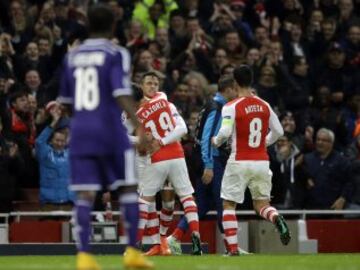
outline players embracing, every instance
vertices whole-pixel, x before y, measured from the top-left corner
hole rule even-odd
[[[158,219],[156,211],[154,213],[155,203],[155,197],[158,192],[162,190],[166,181],[170,183],[183,206],[185,214],[189,224],[192,238],[192,254],[197,255],[202,254],[199,230],[199,223],[196,204],[192,195],[194,190],[191,184],[184,156],[184,152],[180,140],[187,132],[186,124],[174,105],[168,101],[166,95],[159,91],[160,80],[158,73],[150,71],[143,75],[140,86],[143,92],[144,98],[136,114],[140,122],[148,135],[149,145],[146,150],[150,155],[150,161],[143,170],[139,185],[140,203],[139,238],[141,241],[146,226],[153,229],[148,231],[155,244],[152,249],[148,252],[148,255],[166,255],[161,248],[159,230],[156,223]],[[146,149],[138,149],[140,152]]]

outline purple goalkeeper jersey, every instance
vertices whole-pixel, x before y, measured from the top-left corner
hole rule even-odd
[[[118,46],[114,45],[109,41],[105,39],[88,39],[80,46],[67,54],[63,66],[59,101],[63,103],[72,104],[73,108],[73,117],[71,123],[70,151],[72,155],[105,155],[128,149],[130,146],[126,130],[121,121],[121,111],[116,101],[116,97],[123,95],[132,95],[129,77],[130,65],[130,57],[127,50]]]

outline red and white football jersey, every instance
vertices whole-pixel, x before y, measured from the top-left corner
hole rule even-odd
[[[281,133],[282,128],[275,113],[274,113],[269,105],[261,99],[255,96],[250,96],[248,97],[240,97],[226,104],[223,108],[222,112],[223,122],[228,121],[232,127],[232,154],[230,158],[237,160],[267,160],[269,159],[266,148],[267,146],[266,138],[269,131],[269,124],[271,128],[275,127]]]
[[[162,139],[170,132],[174,130],[176,124],[173,115],[174,110],[174,106],[164,98],[164,94],[159,92],[156,96],[141,105],[139,109],[136,114],[139,120],[143,126],[146,132],[151,132],[152,136],[156,139]],[[177,141],[160,147],[160,150],[151,155],[151,159],[152,163],[167,160],[175,159],[180,158],[184,158],[184,152],[180,142]]]

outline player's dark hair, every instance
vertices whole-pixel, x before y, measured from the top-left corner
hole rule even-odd
[[[146,77],[156,77],[160,82],[160,77],[158,73],[154,71],[149,71],[145,73],[144,73],[141,78],[141,83],[143,82]]]
[[[234,86],[235,81],[233,76],[229,74],[221,76],[218,82],[218,90],[219,92],[223,92],[228,88],[230,88]]]
[[[253,73],[251,69],[248,65],[241,65],[237,67],[236,67],[233,72],[234,78],[237,83],[240,87],[250,87],[252,83],[253,79]]]
[[[89,30],[91,34],[96,33],[98,34],[103,33],[107,33],[112,31],[112,29],[114,21],[114,16],[112,10],[107,6],[103,4],[97,4],[90,7],[88,12]]]

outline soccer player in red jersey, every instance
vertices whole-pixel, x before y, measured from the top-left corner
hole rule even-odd
[[[222,110],[222,124],[217,136],[213,137],[212,143],[217,147],[221,145],[231,137],[231,154],[227,162],[221,189],[221,196],[223,199],[223,224],[228,251],[228,255],[239,255],[237,236],[238,225],[235,211],[237,203],[242,203],[244,199],[244,193],[247,187],[250,189],[253,201],[253,207],[258,214],[265,219],[275,224],[280,234],[281,242],[286,246],[290,240],[290,233],[284,218],[280,215],[276,209],[269,204],[270,200],[271,184],[272,173],[269,167],[269,160],[266,147],[274,143],[283,133],[283,129],[277,116],[271,108],[269,104],[252,93],[253,91],[250,87],[253,75],[251,69],[245,65],[237,67],[234,71],[234,77],[239,96],[238,98],[226,104]]]

